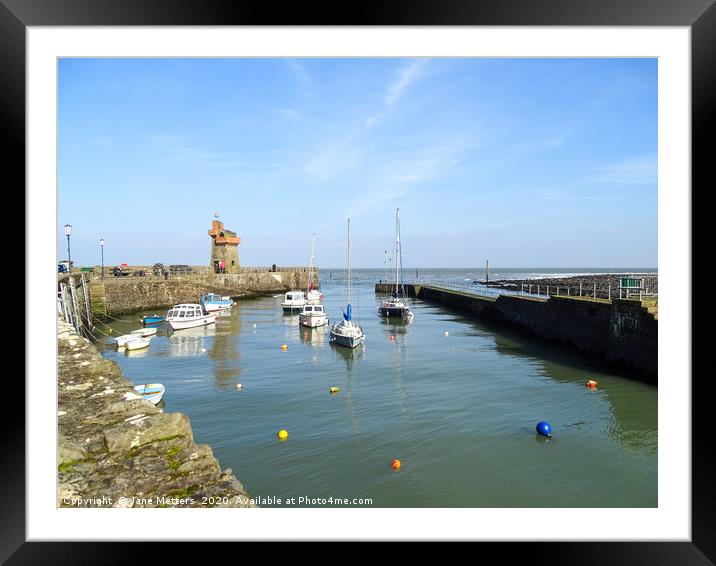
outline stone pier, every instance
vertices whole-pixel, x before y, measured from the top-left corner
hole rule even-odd
[[[134,393],[133,384],[123,376],[117,364],[103,358],[93,344],[76,333],[61,317],[58,327],[58,507],[253,507],[242,485],[229,469],[222,470],[210,447],[204,444],[195,444],[189,418],[181,413],[166,413]]]

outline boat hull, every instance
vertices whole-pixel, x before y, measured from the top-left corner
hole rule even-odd
[[[301,303],[303,304],[295,304],[289,305],[283,304],[281,305],[284,313],[291,313],[298,312],[302,311],[306,303]]]
[[[330,335],[330,341],[334,344],[352,349],[356,348],[362,344],[364,340],[364,336],[357,337],[347,336],[331,332]]]
[[[214,312],[227,309],[233,307],[233,300],[228,302],[212,303],[206,302],[208,303],[202,303],[204,307],[207,312]]]
[[[398,318],[405,319],[409,318],[413,315],[407,307],[379,307],[379,315],[383,317],[390,318]]]
[[[314,328],[326,325],[328,324],[328,318],[326,315],[320,316],[306,316],[302,314],[299,317],[299,321],[302,326]]]
[[[134,387],[135,392],[140,395],[146,400],[156,405],[160,402],[163,397],[165,390],[164,386],[161,384],[142,384]]]
[[[178,330],[204,326],[215,323],[216,319],[215,315],[209,315],[201,317],[189,319],[175,320],[167,320],[167,324],[174,330]]]
[[[143,349],[149,347],[150,343],[150,339],[147,337],[140,337],[133,340],[126,341],[125,348],[130,351],[135,350]]]
[[[154,325],[158,325],[159,324],[165,320],[165,316],[159,316],[155,317],[144,317],[143,320],[143,324],[146,326]]]

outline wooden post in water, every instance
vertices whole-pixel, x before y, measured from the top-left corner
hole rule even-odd
[[[486,286],[489,286],[489,270],[488,268],[489,264],[489,260],[486,260],[486,276],[485,283],[486,281]]]

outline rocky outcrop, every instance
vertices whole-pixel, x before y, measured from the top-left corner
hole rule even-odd
[[[78,335],[70,325],[58,319],[58,507],[253,507],[243,487],[229,469],[222,470],[209,445],[195,445],[188,416],[178,413],[166,413],[134,393],[133,384],[124,377],[116,363],[103,359],[92,343]]]

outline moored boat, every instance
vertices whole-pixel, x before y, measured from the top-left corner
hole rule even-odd
[[[321,304],[308,303],[303,308],[303,309],[299,315],[299,321],[300,325],[313,328],[328,324],[328,318],[323,305]]]
[[[156,383],[146,384],[136,385],[134,388],[135,392],[140,395],[146,400],[156,405],[160,402],[166,389],[162,384]]]
[[[379,316],[389,318],[396,318],[406,320],[411,320],[413,315],[405,298],[404,288],[401,283],[402,257],[400,242],[400,228],[399,207],[396,211],[396,224],[395,228],[396,240],[395,266],[396,270],[395,275],[395,286],[390,297],[383,300],[378,310]]]
[[[154,314],[152,315],[143,316],[142,321],[145,326],[159,324],[165,320],[165,316],[161,315]]]
[[[343,319],[338,323],[334,324],[330,331],[330,342],[335,344],[353,349],[363,344],[365,337],[362,327],[354,322],[352,313],[351,296],[352,285],[351,280],[350,232],[350,217],[348,220],[348,304],[346,310],[343,314]]]
[[[135,334],[135,338],[131,339],[126,342],[125,347],[128,350],[137,350],[141,349],[146,348],[150,345],[151,337],[143,337]]]
[[[207,312],[211,312],[229,308],[233,306],[234,302],[230,297],[223,297],[215,293],[208,293],[201,295],[200,300],[201,304]]]
[[[133,334],[129,334],[121,335],[117,337],[114,339],[116,344],[118,348],[124,348],[129,340],[133,340],[137,338],[137,334]]]
[[[157,334],[157,328],[145,328],[141,329],[138,329],[131,332],[131,334],[136,335],[142,336],[143,337],[152,336]]]
[[[281,304],[284,313],[300,312],[307,302],[304,292],[293,290],[285,293],[284,301]]]
[[[201,304],[180,304],[172,307],[168,312],[166,318],[167,323],[173,330],[177,330],[202,326],[215,323],[216,316],[207,312]]]

